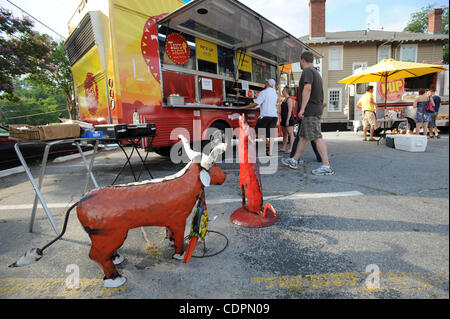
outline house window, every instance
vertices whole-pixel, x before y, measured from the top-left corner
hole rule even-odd
[[[338,88],[339,89],[329,89],[328,92],[328,112],[342,112],[342,89]]]
[[[413,62],[417,62],[417,53],[418,45],[416,44],[413,44],[409,45],[402,45],[400,49],[400,60],[402,61]]]
[[[329,70],[342,70],[343,68],[343,46],[335,46],[329,48]]]
[[[391,46],[380,46],[378,49],[378,62],[382,61],[382,60],[391,58]]]
[[[352,71],[353,69],[353,73],[354,75],[357,70],[361,71],[365,69],[367,69],[368,65],[368,62],[354,62],[353,64]]]

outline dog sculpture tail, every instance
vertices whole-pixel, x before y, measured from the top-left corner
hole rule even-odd
[[[57,237],[41,248],[33,248],[27,251],[20,259],[9,266],[10,267],[19,267],[26,266],[41,259],[43,256],[43,251],[52,245],[57,241],[62,238],[66,231],[69,218],[71,212],[74,208],[78,206],[80,202],[77,202],[70,207],[66,213],[63,228],[61,233]]]

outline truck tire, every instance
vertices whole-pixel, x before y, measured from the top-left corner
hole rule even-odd
[[[397,131],[404,130],[408,131],[409,130],[414,131],[416,124],[414,120],[410,118],[407,118],[408,122],[406,124],[403,120],[403,122],[395,122],[392,127],[391,130],[394,129],[399,130]]]
[[[227,127],[224,123],[218,122],[214,122],[208,130],[206,135],[206,139],[202,142],[202,152],[207,154],[211,153],[210,152],[213,148],[221,143],[227,143],[226,138],[225,131]],[[232,147],[231,145],[231,141],[228,141],[227,146],[227,148]],[[223,153],[222,156],[222,160],[226,159],[225,158],[225,153]]]
[[[171,147],[160,147],[155,149],[155,153],[156,153],[161,156],[164,157],[165,157],[169,158],[170,156]]]

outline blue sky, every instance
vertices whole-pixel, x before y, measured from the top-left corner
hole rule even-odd
[[[370,28],[379,30],[400,31],[407,25],[410,15],[428,4],[435,4],[439,6],[448,5],[448,1],[438,0],[382,0],[378,1],[370,0],[326,0],[326,32],[360,30],[367,28],[367,22],[371,23]],[[299,37],[309,33],[309,15],[308,0],[240,0],[246,5],[281,27],[295,36]],[[77,0],[10,0],[14,3],[52,28],[63,36],[67,36],[67,22],[81,1]],[[22,15],[22,13],[5,0],[0,0],[0,6],[11,9],[17,15]],[[54,35],[47,29],[36,23],[37,30]]]

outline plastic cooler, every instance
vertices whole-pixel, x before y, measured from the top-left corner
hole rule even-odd
[[[427,145],[427,138],[426,136],[418,135],[396,135],[394,138],[395,149],[411,152],[425,152]]]

